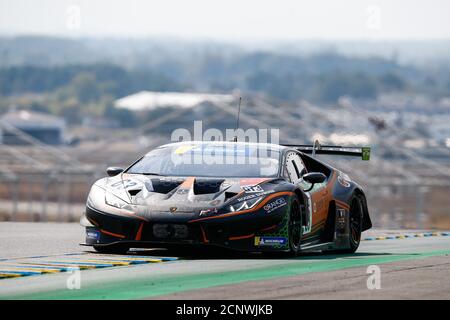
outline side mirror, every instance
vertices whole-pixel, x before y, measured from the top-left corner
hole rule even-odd
[[[117,167],[108,167],[106,170],[106,171],[108,175],[108,176],[112,177],[117,175],[123,172],[124,170],[123,168]]]
[[[321,183],[325,181],[326,181],[327,177],[322,173],[318,172],[313,172],[303,175],[302,179],[307,182],[311,184],[311,187],[307,190],[305,190],[306,192],[311,190],[313,188],[314,184]]]

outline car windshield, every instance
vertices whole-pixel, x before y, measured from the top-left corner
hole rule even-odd
[[[151,174],[167,176],[192,176],[215,177],[275,177],[278,173],[280,152],[267,147],[256,146],[248,144],[240,143],[238,144],[188,144],[160,147],[150,152],[127,170],[127,173],[138,174]]]

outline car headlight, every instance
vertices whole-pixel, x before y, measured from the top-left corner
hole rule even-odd
[[[259,197],[255,198],[247,200],[233,204],[229,206],[229,211],[232,212],[236,212],[251,209],[255,207],[263,198],[264,197]]]
[[[114,195],[110,192],[106,191],[105,194],[105,203],[111,206],[121,209],[128,205],[126,202]]]

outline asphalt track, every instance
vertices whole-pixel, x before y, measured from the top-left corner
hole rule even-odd
[[[173,252],[157,249],[136,251],[124,256],[97,254],[77,244],[83,241],[83,229],[76,224],[38,223],[14,223],[2,222],[0,226],[0,299],[402,299],[450,299],[450,237],[448,232],[430,232],[407,230],[376,230],[365,233],[363,238],[372,239],[363,241],[357,253],[353,255],[328,255],[313,253],[294,258],[268,257],[255,254],[232,254],[224,252]],[[381,289],[367,289],[367,268],[371,265],[377,265],[381,272]],[[67,283],[71,284],[78,273],[80,289],[68,289]],[[78,266],[82,271],[73,271]]]

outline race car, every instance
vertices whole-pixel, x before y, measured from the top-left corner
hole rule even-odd
[[[361,233],[372,226],[364,190],[346,174],[318,159],[318,154],[329,154],[361,157],[364,161],[370,158],[370,148],[310,145],[284,145],[240,142],[189,141],[163,145],[152,150],[125,169],[111,167],[107,169],[108,176],[95,182],[90,191],[81,223],[86,229],[86,245],[102,253],[125,253],[131,248],[167,248],[187,246],[216,246],[230,249],[253,252],[282,252],[292,255],[307,251],[332,251],[338,253],[354,253],[360,244]]]

